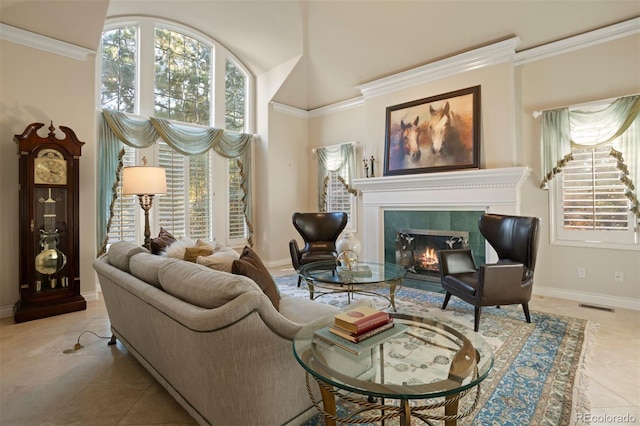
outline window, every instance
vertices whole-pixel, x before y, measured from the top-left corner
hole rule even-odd
[[[345,185],[345,179],[348,179],[348,170],[343,174],[347,176],[342,176],[337,172],[329,172],[327,178],[326,211],[342,211],[347,213],[348,217],[347,228],[351,229],[355,228],[352,219],[353,212],[355,209],[354,203],[351,203],[354,199],[353,195],[349,193],[347,188]]]
[[[230,61],[226,61],[225,68],[225,128],[230,130],[241,131],[245,128],[246,89],[246,79],[240,69]],[[243,201],[246,195],[241,185],[241,179],[240,170],[237,159],[228,159],[228,204],[229,208],[227,213],[228,231],[228,241],[232,244],[246,240],[248,236],[248,230],[242,207]]]
[[[135,112],[136,75],[137,71],[136,62],[137,47],[136,38],[136,26],[124,26],[103,32],[102,39],[102,62],[101,85],[101,107],[131,113]]]
[[[229,159],[229,183],[228,188],[229,200],[228,220],[229,224],[228,233],[228,238],[231,242],[239,240],[245,239],[248,233],[246,222],[244,216],[242,205],[244,196],[244,192],[240,184],[240,170],[236,159]]]
[[[353,172],[354,164],[353,165],[355,147],[350,143],[324,148],[320,148],[316,151],[319,161],[319,176],[321,184],[319,206],[319,210],[328,212],[337,211],[347,212],[348,220],[346,227],[349,231],[356,232],[356,204],[355,191],[350,184]]]
[[[634,219],[629,210],[629,202],[625,195],[625,186],[620,182],[616,159],[610,155],[611,145],[597,148],[572,149],[573,160],[568,162],[556,179],[556,203],[559,207],[558,212],[557,236],[562,240],[598,243],[621,243],[634,244],[636,238]]]
[[[565,156],[549,187],[550,193],[552,243],[565,245],[639,250],[638,235],[638,220],[632,210],[629,180],[628,166],[638,161],[633,150],[622,148],[631,144],[638,145],[638,135],[633,124],[621,132],[619,123],[621,115],[599,115],[597,121],[593,119],[592,111],[603,112],[611,105],[600,103],[581,107],[575,116],[571,115],[574,108],[569,110],[569,134],[564,138],[573,142],[566,152],[570,149],[570,155]],[[563,117],[557,114],[553,119],[557,123],[562,123]],[[622,151],[628,152],[627,159]]]
[[[187,124],[224,128],[233,131],[248,132],[248,103],[251,81],[248,73],[223,46],[200,34],[173,24],[142,18],[134,23],[111,21],[102,35],[101,92],[100,107],[143,116],[153,116]],[[217,240],[226,244],[244,245],[249,235],[241,205],[246,195],[241,187],[237,160],[224,158],[214,152],[193,156],[184,156],[159,139],[151,148],[139,149],[125,146],[124,166],[141,164],[142,156],[149,160],[149,164],[165,168],[167,177],[167,194],[156,196],[150,218],[153,236],[161,225],[177,237],[186,235],[193,239]],[[142,212],[135,197],[119,197],[114,210],[108,240],[141,240],[135,233],[141,233]],[[214,96],[216,92],[225,93],[225,103],[215,108]],[[229,207],[224,218],[218,216],[218,210],[228,202]],[[220,69],[219,62],[226,72],[215,75],[214,70]]]
[[[118,196],[113,206],[114,215],[112,221],[108,235],[109,241],[136,241],[136,231],[139,227],[136,224],[138,210],[140,210],[139,203],[136,197],[122,197],[122,185],[118,184]],[[124,155],[122,159],[122,163],[123,167],[135,165],[135,149],[125,146]]]

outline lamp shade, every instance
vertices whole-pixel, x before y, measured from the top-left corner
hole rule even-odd
[[[166,185],[166,176],[165,169],[160,167],[137,166],[123,168],[123,195],[147,195],[164,194],[167,192]]]

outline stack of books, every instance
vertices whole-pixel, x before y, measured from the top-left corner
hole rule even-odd
[[[341,278],[358,277],[372,277],[372,271],[368,265],[357,265],[350,268],[351,269],[341,266],[337,266],[337,270],[338,274]]]
[[[394,326],[393,319],[388,313],[366,306],[362,306],[335,315],[334,320],[334,324],[329,327],[330,332],[353,343],[358,343],[364,340],[387,330]]]

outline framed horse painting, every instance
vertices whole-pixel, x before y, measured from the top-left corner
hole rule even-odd
[[[479,168],[480,148],[480,85],[464,89],[393,106],[386,108],[386,128],[384,170],[384,175],[394,175],[435,172],[469,168]]]

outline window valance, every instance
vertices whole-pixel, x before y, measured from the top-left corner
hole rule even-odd
[[[100,124],[98,178],[98,219],[97,228],[98,256],[106,251],[107,237],[113,212],[113,206],[117,198],[117,191],[124,152],[124,144],[136,148],[145,148],[154,144],[157,140],[161,139],[178,152],[184,155],[196,155],[205,153],[212,149],[224,158],[236,158],[240,169],[241,181],[240,185],[246,195],[243,199],[245,220],[250,231],[249,242],[251,244],[252,227],[250,218],[252,217],[251,199],[249,195],[251,190],[251,153],[250,144],[254,135],[230,132],[216,128],[192,127],[158,118],[145,119],[131,116],[117,111],[103,110]]]
[[[327,188],[328,172],[338,172],[340,181],[345,187],[349,193],[354,195],[358,193],[352,186],[352,178],[355,172],[355,148],[352,143],[346,143],[341,145],[319,148],[315,151],[318,158],[318,166],[319,170],[318,177],[318,203],[320,211],[324,211],[326,207]]]
[[[542,177],[541,188],[548,189],[548,184],[572,158],[571,147],[593,148],[607,144],[612,144],[610,155],[617,160],[620,173],[620,180],[627,188],[625,195],[631,202],[631,211],[640,219],[640,210],[636,186],[640,181],[640,96],[620,97],[606,107],[598,110],[572,110],[566,107],[542,112],[541,134],[542,140]]]

